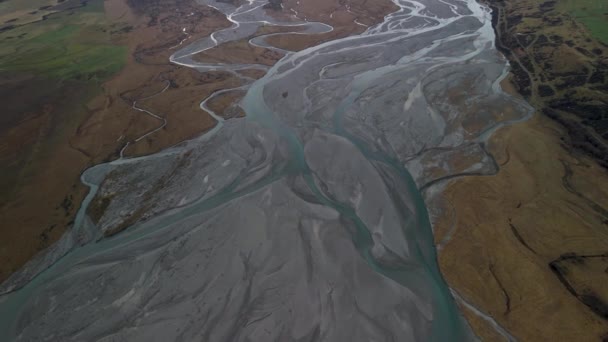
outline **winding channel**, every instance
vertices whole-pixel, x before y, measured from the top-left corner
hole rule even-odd
[[[440,195],[441,183],[459,175],[496,173],[496,164],[483,145],[497,127],[527,119],[531,112],[529,106],[503,93],[498,84],[507,73],[506,62],[495,50],[489,10],[472,0],[429,0],[424,2],[393,0],[400,9],[360,35],[335,40],[294,53],[270,46],[262,36],[249,40],[250,44],[287,53],[274,67],[245,64],[209,64],[195,61],[192,56],[223,43],[251,36],[262,25],[298,26],[297,34],[323,33],[334,29],[323,23],[301,22],[281,23],[266,15],[262,8],[266,1],[252,0],[237,8],[225,3],[200,0],[225,14],[233,25],[176,51],[170,61],[201,71],[222,70],[242,77],[243,86],[217,91],[199,105],[219,122],[211,132],[148,157],[124,158],[86,170],[81,180],[91,188],[76,218],[74,229],[0,287],[0,335],[10,340],[120,340],[289,341],[294,340],[355,341],[466,341],[476,339],[456,307],[454,297],[439,273],[431,222],[424,202]],[[248,91],[241,104],[247,117],[224,120],[206,106],[212,98],[234,90]],[[113,198],[98,224],[92,224],[85,210],[97,192]],[[141,209],[147,214],[129,229],[109,238],[102,234]],[[249,68],[265,70],[265,77],[255,81],[238,73]],[[449,163],[456,155],[476,160],[463,168]],[[513,338],[484,313],[474,309],[507,338]],[[468,307],[473,307],[453,292]]]

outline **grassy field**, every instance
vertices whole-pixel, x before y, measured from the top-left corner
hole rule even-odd
[[[25,71],[60,79],[101,80],[121,69],[126,55],[126,48],[107,44],[90,43],[86,44],[74,43],[75,38],[79,33],[79,28],[75,26],[65,26],[56,30],[41,35],[25,42],[18,52],[4,57],[0,61],[0,68],[13,71]]]
[[[596,38],[605,43],[608,44],[608,1],[604,0],[562,0],[558,2],[558,8],[574,16],[576,19],[584,24]]]
[[[123,68],[127,59],[128,47],[120,45],[128,29],[126,23],[112,21],[106,17],[103,0],[90,0],[83,8],[78,0],[65,0],[58,4],[56,0],[6,0],[0,3],[0,100],[3,104],[0,119],[0,238],[0,282],[34,255],[54,242],[71,226],[75,214],[87,188],[79,182],[79,175],[91,162],[91,157],[71,145],[71,140],[81,126],[94,112],[89,103],[104,93],[103,83]],[[90,134],[91,141],[98,138],[95,134]]]
[[[510,62],[512,75],[501,85],[509,93],[522,96],[537,109],[533,119],[499,130],[486,145],[500,167],[498,174],[491,177],[466,177],[449,184],[444,194],[446,216],[442,226],[433,227],[436,234],[452,234],[450,242],[439,254],[439,261],[449,285],[482,311],[490,315],[517,339],[524,341],[607,341],[608,294],[605,288],[608,262],[602,255],[607,249],[607,203],[608,133],[605,115],[608,111],[607,45],[608,20],[605,15],[608,4],[605,0],[489,0],[496,8],[497,45]],[[500,341],[491,327],[478,317],[465,313],[483,341]]]
[[[69,79],[98,82],[119,71],[124,64],[127,53],[126,48],[112,44],[109,24],[106,23],[101,0],[97,0],[84,7],[73,11],[75,14],[63,13],[55,14],[47,20],[23,26],[0,34],[0,71],[9,71],[26,72],[41,76],[62,80]]]

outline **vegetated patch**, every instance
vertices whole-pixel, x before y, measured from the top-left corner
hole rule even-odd
[[[599,39],[606,44],[608,44],[608,5],[606,1],[590,0],[560,0],[558,6],[567,13],[569,13],[586,26],[595,38]]]
[[[110,204],[114,195],[110,195],[106,196],[96,196],[87,209],[87,214],[92,220],[96,224],[98,223],[103,215]]]
[[[93,6],[80,7],[82,0],[66,0],[59,6],[76,8],[50,15],[44,20],[32,21],[0,33],[0,100],[3,104],[0,122],[0,172],[3,176],[0,185],[0,240],[0,281],[4,280],[36,253],[52,244],[71,226],[86,189],[79,181],[80,174],[90,161],[90,155],[72,145],[70,139],[90,113],[90,109],[86,104],[102,90],[100,84],[121,68],[126,61],[127,49],[114,44],[108,29],[112,27],[104,15],[103,0],[89,0]],[[38,1],[37,9],[44,2]]]
[[[599,164],[608,168],[608,110],[608,66],[603,57],[606,53],[608,46],[597,39],[593,39],[596,35],[585,27],[574,13],[573,7],[588,8],[592,5],[602,7],[601,2],[566,0],[562,1],[524,0],[519,4],[497,0],[487,0],[494,6],[493,23],[496,29],[497,37],[496,46],[510,61],[513,80],[518,91],[540,111],[561,124],[567,129],[569,146],[597,160]],[[608,29],[608,25],[604,25],[603,29]],[[605,9],[599,12],[606,13]]]
[[[67,25],[40,35],[21,43],[16,53],[11,54],[0,57],[0,68],[5,70],[25,72],[60,79],[74,79],[88,81],[100,81],[120,70],[126,59],[127,49],[121,46],[93,42],[89,43],[74,42],[82,29],[74,25]]]
[[[543,97],[547,97],[555,95],[555,92],[552,87],[542,84],[538,86],[538,90],[539,96]]]

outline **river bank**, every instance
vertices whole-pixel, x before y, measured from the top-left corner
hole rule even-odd
[[[243,79],[229,72],[209,71],[203,73],[170,62],[169,57],[181,48],[231,24],[221,12],[209,6],[186,0],[167,0],[153,3],[137,1],[109,0],[97,0],[79,4],[77,10],[60,3],[55,6],[65,12],[55,12],[48,20],[27,24],[31,18],[22,16],[1,32],[3,41],[3,69],[18,69],[13,74],[4,72],[1,95],[7,107],[8,114],[1,124],[0,158],[4,177],[0,184],[0,233],[2,237],[0,244],[0,282],[5,280],[36,255],[40,255],[74,227],[77,211],[88,190],[80,181],[81,173],[88,167],[111,160],[152,154],[209,131],[216,125],[216,120],[200,107],[201,100],[220,90],[243,86]],[[364,28],[354,23],[359,18],[368,18],[370,24],[378,22],[395,8],[391,1],[375,1],[372,11],[366,10],[360,1],[352,1],[359,14],[350,14],[344,5],[335,1],[324,4],[330,12],[320,14],[337,28],[333,38],[360,33]],[[247,60],[256,58],[263,53],[272,54],[265,64],[271,67],[282,55],[261,48],[237,50],[228,43],[214,49],[214,58],[221,61],[236,54]],[[243,115],[238,105],[242,97],[236,92],[214,100],[209,105],[227,118]],[[272,15],[295,21],[295,14],[303,5],[293,2],[283,11],[266,10]],[[95,200],[89,213],[95,222],[100,219],[109,200],[102,197]],[[240,70],[248,83],[263,76],[265,69]],[[75,45],[78,53],[62,53],[64,57],[49,64],[47,56],[56,51],[71,51]],[[41,49],[31,56],[27,54],[20,65],[15,51],[30,51],[30,45]],[[291,48],[301,49],[318,38],[300,35],[298,39],[308,39],[305,43],[290,44]],[[282,30],[277,25],[255,32],[252,37]],[[39,74],[52,73],[50,79],[32,76],[32,71],[18,68],[34,67]],[[9,5],[35,6],[26,11],[9,13],[16,16],[36,9],[36,3],[20,4]],[[90,64],[72,62],[81,59],[98,61]],[[308,13],[309,19],[314,20],[320,15]],[[109,56],[100,55],[96,52],[107,52]],[[111,63],[120,58],[120,63]]]
[[[519,4],[490,0],[494,10],[493,25],[497,34],[497,46],[510,59],[513,75],[503,83],[503,88],[516,96],[522,96],[538,110],[532,119],[500,130],[490,140],[487,146],[500,167],[496,175],[480,177],[466,177],[453,181],[445,187],[443,200],[435,204],[443,209],[435,222],[436,240],[441,249],[439,259],[442,272],[450,285],[465,300],[489,316],[516,338],[523,341],[550,340],[602,340],[608,332],[607,315],[608,293],[603,285],[608,279],[604,270],[608,267],[606,226],[608,221],[608,177],[602,165],[604,159],[602,129],[594,123],[602,118],[592,116],[594,106],[600,106],[606,95],[602,87],[606,80],[597,76],[602,74],[605,50],[582,26],[556,8],[553,2],[530,1]],[[485,318],[464,307],[464,312],[477,334],[487,340],[504,340]]]

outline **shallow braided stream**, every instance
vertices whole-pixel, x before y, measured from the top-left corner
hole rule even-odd
[[[489,11],[472,0],[394,1],[401,8],[362,34],[332,41],[285,56],[258,81],[245,78],[247,94],[241,104],[247,117],[224,121],[212,112],[220,124],[204,135],[152,156],[120,160],[92,168],[83,174],[83,182],[93,187],[77,219],[77,227],[44,256],[39,257],[1,287],[6,294],[0,297],[0,335],[16,341],[75,340],[332,341],[457,341],[474,339],[438,270],[431,225],[424,201],[439,195],[442,181],[461,175],[496,173],[496,162],[485,151],[484,142],[498,126],[527,118],[530,108],[505,95],[497,85],[507,71],[505,60],[495,51]],[[251,1],[238,8],[213,2],[234,25],[175,53],[172,62],[204,71],[265,68],[259,65],[203,64],[190,57],[223,42],[245,38],[263,24],[278,24],[261,9],[264,1]],[[98,225],[92,224],[84,212],[97,190],[114,196]],[[147,210],[141,221],[118,235],[103,238],[103,232],[141,208]],[[298,33],[314,34],[332,29],[322,23],[288,23],[307,27]],[[155,188],[152,201],[142,195]],[[264,45],[264,38],[256,38],[251,44]]]

